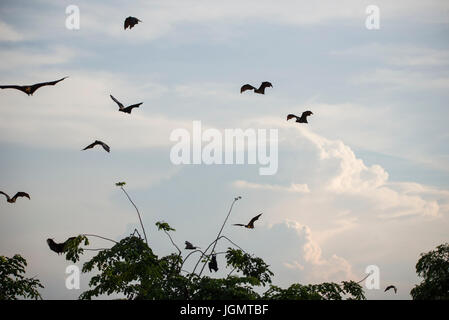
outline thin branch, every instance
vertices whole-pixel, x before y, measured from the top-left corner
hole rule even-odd
[[[178,246],[175,244],[172,238],[169,233],[165,230],[163,230],[165,233],[169,238],[171,242],[177,249],[179,253],[180,256],[182,253]]]
[[[232,203],[228,213],[225,220],[224,221],[218,234],[215,241],[214,240],[214,245],[211,252],[212,253],[214,252],[216,244],[217,244],[219,237],[220,239],[221,232],[222,232],[227,221],[232,211],[234,205],[236,201],[240,200],[242,198],[239,196],[233,199],[235,200]],[[200,277],[206,265],[206,262],[205,262],[199,274]],[[199,259],[201,260],[203,256]],[[206,251],[207,253],[207,250]]]
[[[215,240],[206,248],[205,252],[202,252],[203,254],[198,261],[195,266],[192,272],[193,273],[194,273],[198,265],[201,261],[201,260],[205,255],[207,259],[208,258],[213,254],[213,250],[208,256],[206,253],[209,248],[215,243],[219,241],[221,238],[225,238],[226,239],[235,246],[239,248],[241,250],[246,253],[245,249],[244,251],[243,249],[228,238],[225,236],[220,236],[219,238]],[[187,260],[187,257],[186,258]]]
[[[235,246],[237,247],[245,253],[247,252],[244,250],[239,246],[235,243],[225,236],[221,236],[220,238],[224,238],[234,245]]]
[[[138,215],[141,226],[144,234],[145,240],[148,246],[148,242],[146,234],[142,221],[140,213],[137,207],[134,202],[133,202],[131,198],[123,187],[124,186],[120,186],[120,187],[123,191],[136,210]]]
[[[366,275],[363,279],[355,283],[357,283],[358,284],[364,281],[364,280],[368,278],[368,276],[370,276],[373,272],[372,271]]]
[[[235,271],[236,267],[235,266],[227,276],[227,278],[229,278],[231,274]]]
[[[118,242],[114,240],[101,236],[93,234],[82,234],[82,236],[87,236],[85,237],[91,236],[100,238],[106,240],[113,242],[117,244]]]

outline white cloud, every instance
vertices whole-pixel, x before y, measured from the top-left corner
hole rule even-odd
[[[293,183],[288,187],[283,186],[279,185],[265,184],[261,184],[253,183],[242,180],[238,180],[233,183],[234,188],[235,187],[245,189],[267,190],[268,191],[278,191],[298,193],[309,193],[310,191],[307,185],[308,184],[295,184]]]
[[[74,58],[87,54],[83,53],[76,49],[62,46],[55,46],[44,50],[35,50],[19,49],[15,48],[11,49],[3,49],[0,53],[0,61],[3,61],[0,65],[0,70],[11,71],[11,70],[24,69],[32,67],[47,67],[53,65],[63,64],[73,60]]]
[[[11,26],[2,21],[0,21],[0,42],[3,41],[7,41],[16,42],[20,41],[24,39],[23,35],[17,31]]]
[[[378,69],[355,76],[351,79],[351,83],[356,84],[371,84],[382,85],[383,89],[394,90],[401,89],[426,91],[427,90],[447,90],[449,87],[449,76],[432,74],[428,72],[419,71],[401,70],[382,68],[378,68]]]
[[[331,55],[344,56],[353,56],[373,60],[377,60],[382,61],[388,65],[404,67],[441,67],[449,65],[449,50],[445,49],[438,49],[426,47],[421,47],[412,45],[398,44],[369,43],[359,46],[348,48],[349,49],[331,51]]]

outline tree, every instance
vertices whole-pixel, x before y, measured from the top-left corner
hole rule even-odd
[[[80,295],[80,299],[91,299],[100,295],[123,294],[128,299],[175,299],[198,300],[214,300],[225,299],[229,300],[284,299],[365,299],[362,287],[354,281],[348,281],[341,284],[332,283],[304,286],[296,283],[286,290],[271,285],[273,273],[269,270],[269,266],[261,259],[246,252],[226,236],[222,235],[223,229],[232,211],[233,206],[242,197],[236,197],[233,202],[217,236],[204,251],[197,249],[192,251],[183,257],[181,249],[173,240],[169,232],[177,231],[166,222],[156,222],[159,231],[163,231],[177,251],[164,257],[158,257],[149,245],[139,210],[124,188],[125,182],[121,182],[116,184],[125,194],[136,210],[143,231],[144,239],[136,229],[134,233],[118,242],[112,240],[115,244],[109,249],[103,249],[94,257],[83,265],[82,273],[98,271],[91,279],[89,283],[90,289]],[[214,256],[225,254],[227,268],[232,269],[225,278],[213,278],[201,274],[207,264]],[[88,235],[80,235],[66,247],[66,259],[74,262],[78,261],[84,250],[79,247],[82,243],[88,245]],[[196,253],[200,255],[192,271],[183,270],[185,262]],[[234,247],[228,247],[227,252],[215,252],[217,242],[227,240]],[[255,289],[266,286],[270,287],[264,294],[259,294]]]
[[[414,300],[449,300],[449,244],[445,243],[438,246],[435,250],[422,254],[416,265],[416,271],[419,276],[423,278],[422,282],[414,287],[411,291],[411,295]]]
[[[43,287],[39,280],[32,278],[28,278],[24,277],[25,269],[27,265],[26,259],[17,254],[10,258],[0,255],[0,300],[15,300],[21,297],[32,299],[42,299],[42,298],[37,289]]]

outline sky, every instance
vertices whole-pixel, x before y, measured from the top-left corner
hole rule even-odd
[[[205,248],[216,236],[235,196],[240,196],[222,233],[247,251],[265,260],[274,272],[273,283],[285,288],[293,283],[317,283],[332,281],[362,280],[369,265],[379,266],[380,289],[365,289],[367,299],[410,299],[410,290],[421,281],[414,269],[420,255],[449,240],[449,106],[449,3],[445,1],[366,1],[360,0],[330,1],[257,0],[237,1],[194,0],[174,1],[95,1],[3,0],[0,4],[0,84],[29,84],[69,77],[54,87],[40,88],[32,97],[16,90],[0,90],[0,190],[10,194],[25,190],[32,197],[10,204],[0,198],[0,254],[10,256],[19,253],[28,260],[27,275],[39,278],[45,287],[41,292],[44,299],[75,299],[87,288],[90,275],[81,275],[81,289],[68,290],[65,285],[67,261],[48,249],[46,238],[61,242],[73,235],[93,233],[118,240],[141,228],[135,211],[115,182],[126,181],[126,189],[141,212],[150,245],[161,256],[175,251],[166,235],[156,230],[156,221],[166,221],[176,230],[171,237],[182,248],[185,240]],[[193,130],[193,121],[201,121],[202,126],[223,132],[227,129],[278,129],[278,171],[273,175],[259,175],[260,164],[174,164],[170,158],[172,132],[177,129]],[[76,4],[80,13],[80,30],[66,28],[66,7]],[[274,85],[263,95],[239,92],[244,83],[256,85],[268,80]],[[379,7],[379,29],[369,30],[366,25],[368,5]],[[126,105],[144,103],[130,115],[120,112],[108,95],[112,94]],[[312,110],[308,125],[285,120],[288,113],[301,114],[304,110]],[[98,138],[112,147],[109,154],[100,149],[80,150]],[[230,225],[245,222],[262,212],[254,230]],[[125,17],[135,16],[143,21],[130,30],[122,29]],[[223,256],[218,257],[219,272],[207,276],[220,277],[228,274]],[[92,238],[91,248],[111,246],[108,242]],[[399,289],[397,294],[382,291],[392,283]],[[88,251],[77,266],[96,254]],[[223,252],[230,244],[224,241],[216,247]],[[185,267],[193,269],[193,259]]]

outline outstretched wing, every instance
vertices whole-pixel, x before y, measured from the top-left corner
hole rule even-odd
[[[235,226],[247,226],[244,224],[232,224]]]
[[[29,199],[30,199],[30,197],[28,193],[24,192],[17,192],[12,199],[14,201],[19,197],[25,197]]]
[[[1,191],[0,190],[0,194],[2,194],[6,196],[7,200],[11,200],[10,199],[9,195]]]
[[[302,117],[306,117],[314,114],[310,111],[304,111],[301,116]]]
[[[259,89],[259,90],[263,89],[262,90],[268,87],[273,87],[271,83],[266,81],[264,83],[263,81]]]
[[[289,114],[288,116],[287,114],[287,121],[293,118],[297,118],[295,119],[299,118],[297,116],[293,114]]]
[[[81,150],[86,150],[92,148],[99,143],[96,141],[95,142],[87,146],[83,149]]]
[[[105,151],[110,152],[110,147],[105,143],[101,141],[98,141],[99,145],[100,143],[101,145],[104,149]]]
[[[246,84],[242,86],[240,92],[243,93],[244,91],[251,90],[255,90],[256,88],[249,84]]]
[[[38,89],[43,86],[54,85],[55,85],[59,82],[62,81],[68,77],[65,77],[58,80],[47,82],[40,83],[30,86],[30,94],[32,94]]]
[[[257,221],[262,214],[262,213],[252,218],[250,222],[249,221],[248,226],[252,226],[252,227],[254,226],[254,222]]]
[[[124,109],[124,105],[120,102],[114,97],[110,94],[111,99],[118,105],[120,110],[123,109]]]
[[[131,113],[131,112],[133,108],[137,108],[142,104],[144,104],[142,103],[144,102],[140,103],[132,105],[131,105],[127,107],[120,111],[122,111],[126,113]]]
[[[265,88],[270,87],[272,87],[272,84],[270,82],[264,81],[266,82],[262,82],[262,83],[258,89],[256,90],[255,91],[255,92],[260,94],[264,94],[265,90]]]
[[[16,89],[28,94],[26,90],[27,86],[11,85],[2,85],[1,87],[0,85],[0,89]]]

